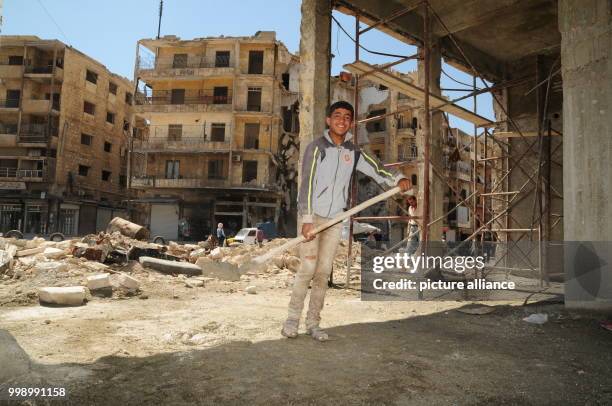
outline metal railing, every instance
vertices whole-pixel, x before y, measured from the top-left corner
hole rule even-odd
[[[44,170],[23,169],[0,167],[0,178],[43,178]]]
[[[163,69],[188,69],[211,68],[231,68],[233,62],[230,56],[214,56],[188,55],[186,59],[170,57],[154,58],[140,58],[138,62],[138,69],[146,70]]]
[[[0,134],[11,134],[15,135],[17,134],[18,126],[17,124],[1,124],[0,122]]]
[[[0,99],[0,108],[19,108],[20,100],[21,99]]]
[[[213,90],[208,90],[186,91],[182,97],[171,91],[155,91],[150,95],[145,94],[140,92],[136,94],[135,101],[137,105],[172,105],[195,104],[219,104],[223,105],[232,103],[232,96],[230,91],[227,95],[215,95]]]
[[[26,66],[25,69],[25,73],[40,74],[51,74],[53,71],[53,65],[44,65],[40,66]]]

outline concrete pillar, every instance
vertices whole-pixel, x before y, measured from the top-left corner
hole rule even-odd
[[[611,241],[612,219],[612,165],[610,161],[612,153],[612,92],[609,87],[612,82],[612,2],[605,0],[559,0],[559,30],[562,36],[561,53],[563,84],[563,114],[564,140],[563,166],[564,188],[564,236],[566,241],[607,241]],[[600,276],[595,290],[590,290],[576,277],[575,261],[565,261],[566,287],[566,306],[574,308],[612,309],[612,256],[608,250],[602,259],[607,264],[599,268]],[[600,259],[604,253],[596,251]]]
[[[443,116],[438,112],[432,115],[431,124],[430,151],[430,160],[433,165],[441,171],[443,167],[442,162],[442,141],[441,137],[442,123]],[[444,214],[443,200],[446,184],[437,177],[431,169],[430,171],[430,222],[438,218]],[[441,65],[441,59],[440,48],[435,41],[431,41],[432,46],[429,53],[430,59],[430,78],[429,80],[430,94],[435,95],[441,95],[440,85]],[[421,106],[418,113],[417,145],[419,152],[419,156],[422,156],[424,141],[423,124],[425,121],[425,112]],[[440,221],[430,227],[429,236],[429,241],[440,241],[442,234],[442,221]],[[419,164],[418,187],[419,196],[418,203],[423,208],[424,187],[422,174],[424,169],[423,164]],[[424,64],[422,60],[418,61],[418,86],[424,88],[425,76]]]

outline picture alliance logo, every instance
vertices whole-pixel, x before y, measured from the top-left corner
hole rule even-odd
[[[487,260],[486,256],[427,256],[423,254],[419,256],[413,256],[406,253],[396,253],[395,255],[389,256],[376,256],[372,258],[372,271],[375,273],[381,273],[386,270],[404,270],[411,273],[415,273],[419,269],[433,269],[435,268],[447,271],[454,271],[457,273],[462,273],[472,270],[479,270],[483,269]]]

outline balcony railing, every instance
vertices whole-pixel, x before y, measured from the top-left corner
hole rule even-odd
[[[53,65],[41,65],[37,66],[26,66],[25,69],[25,73],[40,74],[51,74],[53,71]]]
[[[212,141],[203,137],[184,137],[153,137],[143,140],[134,140],[133,146],[134,150],[149,151],[159,150],[166,151],[183,151],[188,152],[211,151],[225,151],[229,150],[230,144],[228,141]]]
[[[173,105],[196,104],[219,104],[223,105],[232,103],[231,91],[228,95],[215,95],[213,90],[198,90],[196,91],[189,91],[185,92],[184,96],[179,96],[171,91],[154,91],[152,95],[148,95],[141,93],[136,93],[135,101],[137,105]]]
[[[151,177],[132,177],[131,186],[137,188],[149,187],[152,188],[234,188],[255,188],[271,190],[276,190],[278,186],[271,184],[262,184],[255,182],[249,182],[236,184],[231,182],[227,179],[227,175],[222,175],[212,178],[205,177],[201,178],[188,178],[170,179]]]
[[[4,167],[0,167],[0,178],[43,178],[44,170],[24,169],[10,168]]]
[[[51,126],[50,128],[48,124],[23,124],[21,127],[18,138],[18,142],[23,143],[46,143],[50,135],[58,136],[58,131],[57,127]]]
[[[0,99],[0,108],[19,108],[20,100],[21,99]]]
[[[0,134],[11,134],[15,135],[17,134],[18,126],[17,124],[0,124]]]
[[[228,56],[210,56],[188,55],[187,59],[176,58],[172,57],[168,58],[140,58],[138,62],[138,69],[146,70],[159,69],[157,70],[168,69],[189,69],[212,68],[232,68],[232,59]]]

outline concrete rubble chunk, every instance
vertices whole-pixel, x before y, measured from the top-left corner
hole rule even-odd
[[[38,262],[34,267],[34,269],[38,272],[45,272],[50,271],[59,272],[63,272],[68,270],[68,265],[65,263],[57,261],[51,261],[49,262]]]
[[[38,292],[39,296],[39,300],[41,304],[51,304],[69,306],[79,306],[83,304],[86,298],[87,290],[84,286],[72,286],[70,287],[49,287],[39,288]]]
[[[139,240],[147,240],[150,234],[149,230],[139,225],[119,217],[114,217],[109,223],[105,232],[109,233],[118,232],[125,236]]]
[[[24,249],[17,251],[16,256],[19,257],[23,257],[37,254],[42,253],[46,250],[45,247],[39,246],[41,247],[39,247]]]
[[[256,294],[257,292],[257,287],[252,285],[247,287],[246,287],[245,291],[249,294]]]
[[[16,255],[18,247],[14,245],[10,244],[5,244],[2,246],[0,246],[0,272],[4,271],[11,268],[14,256]]]
[[[240,280],[241,273],[235,265],[228,263],[214,261],[207,257],[202,257],[197,260],[195,265],[200,268],[203,276],[216,278],[221,280],[232,281],[236,281]]]
[[[94,272],[103,272],[108,270],[109,266],[98,262],[88,261],[82,263],[82,266]]]
[[[187,280],[185,283],[186,286],[190,288],[204,287],[204,282],[203,280],[193,279],[191,280]]]
[[[46,258],[53,259],[59,259],[66,256],[66,252],[64,250],[52,247],[48,247],[44,249],[43,254]]]
[[[119,277],[119,284],[126,289],[135,290],[139,289],[140,285],[140,283],[137,279],[130,276],[126,274],[122,273]]]
[[[210,258],[216,260],[222,259],[223,258],[225,253],[224,252],[221,247],[217,247],[211,251],[209,257]]]
[[[186,262],[173,261],[149,257],[140,257],[139,261],[142,265],[142,266],[150,268],[163,273],[172,274],[199,275],[203,274],[201,268],[197,265]]]
[[[110,274],[106,273],[94,275],[87,277],[87,286],[91,291],[99,289],[107,288],[111,287],[110,278]]]

